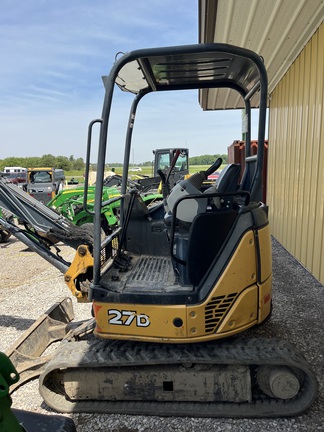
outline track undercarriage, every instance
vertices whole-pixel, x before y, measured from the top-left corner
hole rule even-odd
[[[257,339],[233,340],[203,344],[172,345],[150,344],[138,342],[106,341],[98,340],[92,336],[90,340],[63,343],[57,354],[47,366],[40,378],[40,390],[45,402],[59,412],[91,412],[171,416],[226,417],[269,417],[294,416],[305,410],[314,400],[317,390],[317,381],[303,356],[289,343],[283,340]]]
[[[59,412],[109,413],[172,416],[221,417],[274,417],[299,415],[315,401],[318,386],[316,378],[302,354],[290,343],[284,340],[256,338],[248,339],[230,338],[226,340],[195,344],[165,344],[97,339],[93,334],[94,320],[88,320],[76,326],[69,323],[73,318],[72,300],[65,299],[46,312],[7,354],[20,374],[20,380],[11,391],[40,374],[40,392],[46,403]],[[56,339],[63,339],[56,350],[44,357],[43,353]],[[44,332],[49,334],[48,338],[43,337]]]

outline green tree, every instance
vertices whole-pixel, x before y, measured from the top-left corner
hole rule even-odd
[[[71,163],[67,157],[63,156],[57,156],[56,158],[54,167],[57,168],[59,168],[67,171],[71,169]]]
[[[223,164],[227,164],[228,162],[228,155],[227,154],[223,154],[219,156],[223,159]]]
[[[45,154],[47,155],[43,155],[40,159],[41,165],[44,167],[55,167],[56,157],[50,154]]]
[[[42,160],[38,157],[27,157],[29,158],[25,158],[25,165],[23,165],[27,168],[40,167],[42,166],[41,161]]]
[[[3,161],[3,167],[6,166],[18,166],[25,167],[24,162],[24,158],[10,157],[9,158],[5,158]]]
[[[72,166],[73,164],[73,169],[76,170],[84,170],[85,166],[85,164],[83,160],[83,158],[79,158],[75,160],[74,159]]]

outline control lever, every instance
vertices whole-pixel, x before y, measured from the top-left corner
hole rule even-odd
[[[210,175],[220,167],[222,163],[222,158],[217,158],[217,159],[214,163],[214,164],[209,167],[205,172],[206,176],[206,178]]]

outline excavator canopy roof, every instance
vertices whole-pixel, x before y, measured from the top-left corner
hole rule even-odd
[[[160,48],[132,51],[119,59],[124,63],[118,72],[116,83],[122,90],[131,92],[136,94],[142,91],[156,91],[223,87],[236,89],[244,96],[257,86],[262,76],[266,76],[262,60],[258,55],[251,51],[245,49],[224,44],[200,44],[165,48]]]

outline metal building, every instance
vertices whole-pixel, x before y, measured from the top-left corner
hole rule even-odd
[[[269,128],[268,181],[267,197],[270,208],[270,220],[274,237],[318,279],[324,283],[324,100],[324,0],[199,0],[199,42],[224,42],[248,48],[260,54],[264,59],[269,74]],[[200,103],[203,109],[231,109],[240,107],[238,99],[228,92],[215,92],[215,90],[203,90],[200,94]]]

